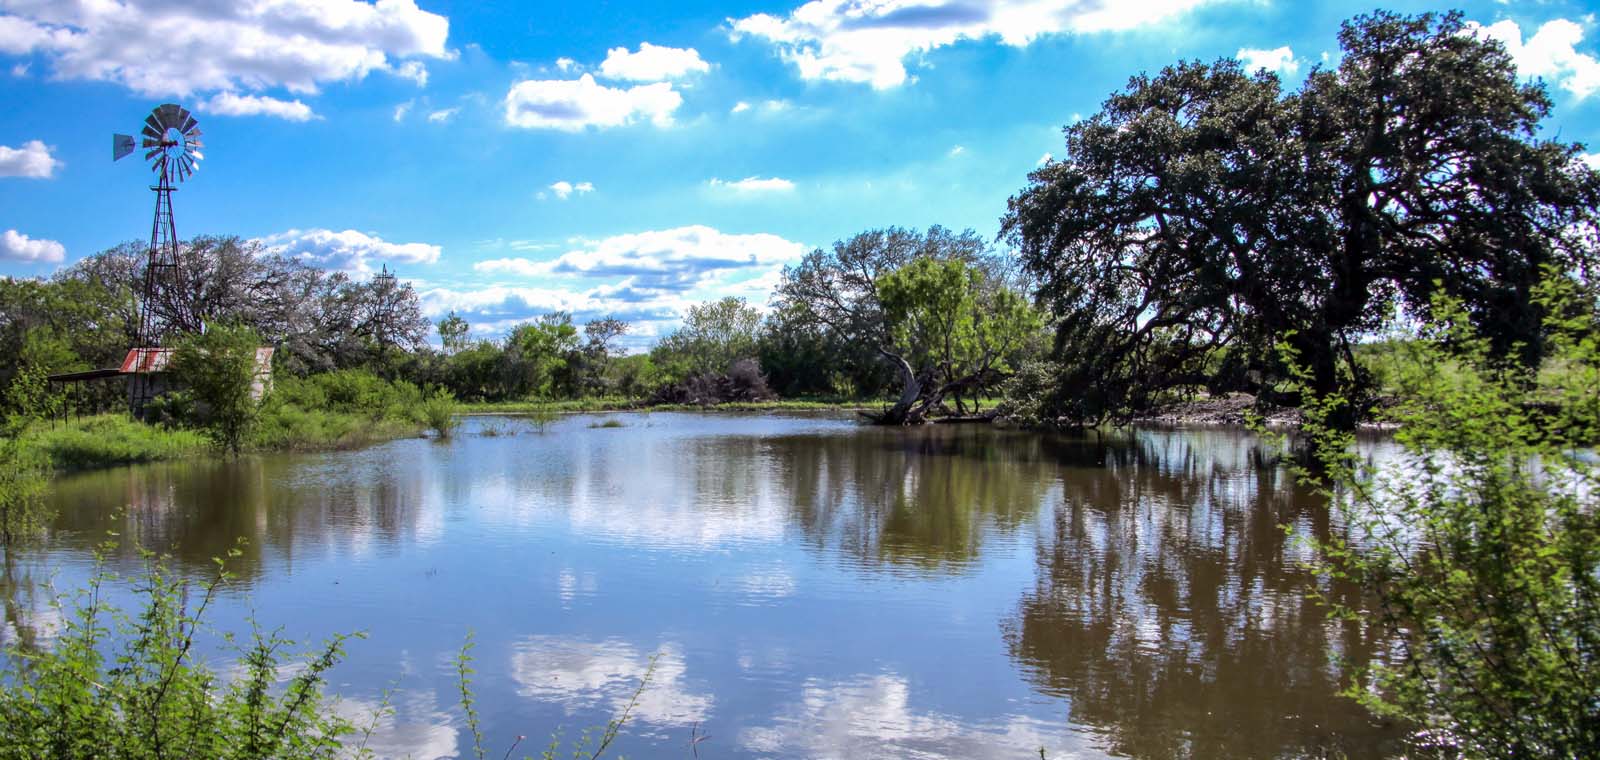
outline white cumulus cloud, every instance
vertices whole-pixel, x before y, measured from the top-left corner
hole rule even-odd
[[[997,37],[1004,44],[1023,47],[1042,35],[1067,32],[1087,33],[1130,29],[1163,21],[1211,0],[1146,0],[1120,3],[1086,0],[992,0],[980,3],[915,0],[811,0],[783,17],[763,13],[729,21],[735,41],[746,36],[762,39],[774,45],[783,59],[795,66],[803,79],[866,83],[877,89],[893,88],[908,81],[904,58],[959,42]]]
[[[791,191],[796,187],[792,181],[778,177],[766,178],[752,176],[739,180],[727,181],[716,178],[711,179],[708,184],[714,188],[729,190],[742,195],[764,194],[786,192]]]
[[[317,117],[310,107],[298,99],[287,101],[268,96],[241,94],[226,91],[218,93],[202,103],[197,110],[221,115],[236,116],[266,115],[291,121],[303,122]]]
[[[631,52],[625,47],[611,48],[600,66],[600,73],[606,78],[639,82],[656,82],[682,78],[689,75],[709,71],[710,67],[693,48],[682,49],[655,45],[644,41],[637,52]]]
[[[633,324],[624,343],[631,348],[645,348],[653,337],[672,331],[692,304],[726,296],[744,297],[758,307],[764,304],[785,265],[797,261],[807,248],[772,234],[728,234],[701,225],[612,236],[598,240],[571,240],[561,255],[499,258],[476,262],[472,270],[491,281],[488,286],[437,285],[419,290],[424,313],[433,318],[453,310],[468,320],[475,336],[500,336],[521,323],[557,309],[571,312],[578,322],[610,315]],[[549,247],[542,245],[510,245],[514,248],[533,250]]]
[[[48,178],[52,177],[56,169],[62,165],[61,161],[53,157],[50,147],[39,140],[31,140],[24,143],[18,148],[0,145],[0,177]]]
[[[412,60],[404,62],[394,70],[395,75],[412,81],[419,87],[426,87],[429,77],[429,72],[425,64],[421,61]]]
[[[613,88],[597,83],[589,73],[576,80],[525,80],[512,85],[504,100],[506,124],[519,127],[581,131],[588,127],[605,128],[627,125],[643,119],[659,127],[671,125],[673,112],[682,104],[682,97],[669,83],[661,82],[624,88]]]
[[[1584,37],[1583,26],[1567,19],[1556,19],[1543,24],[1532,37],[1524,40],[1519,25],[1508,19],[1485,27],[1472,21],[1467,26],[1470,33],[1479,34],[1503,43],[1523,76],[1543,78],[1581,99],[1600,89],[1600,59],[1576,49]]]
[[[424,243],[393,243],[376,236],[354,230],[337,231],[326,229],[292,230],[258,239],[265,251],[291,257],[320,267],[348,272],[357,275],[369,274],[377,270],[380,264],[432,264],[438,261],[442,251],[441,246]]]
[[[102,0],[75,2],[56,0],[9,0],[0,19],[0,53],[42,55],[58,78],[115,82],[143,95],[188,97],[194,93],[256,91],[279,87],[297,94],[315,94],[325,83],[358,80],[378,69],[417,79],[422,71],[407,60],[415,57],[447,58],[448,18],[419,9],[414,0],[275,0],[255,2],[216,2],[212,0]]]
[[[1288,45],[1272,49],[1241,48],[1235,56],[1244,66],[1246,70],[1252,72],[1262,69],[1285,75],[1292,75],[1299,69],[1299,63]]]
[[[0,233],[0,260],[18,262],[39,263],[61,263],[65,256],[65,247],[60,243],[53,240],[32,238],[13,229],[8,229]]]
[[[595,278],[623,278],[621,283],[604,294],[610,297],[632,301],[645,300],[663,293],[679,293],[707,283],[718,275],[737,271],[771,269],[800,258],[806,247],[773,234],[729,234],[700,224],[670,229],[618,235],[587,243],[552,260],[535,261],[523,258],[506,258],[478,262],[473,268],[480,272],[538,276],[561,275]]]
[[[549,190],[553,192],[559,199],[564,200],[570,197],[575,192],[580,195],[594,191],[593,183],[585,182],[572,183],[564,180],[555,182],[549,186]]]

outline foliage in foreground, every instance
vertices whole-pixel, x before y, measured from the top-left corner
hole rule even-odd
[[[101,566],[71,609],[61,609],[65,627],[50,649],[44,651],[8,650],[6,655],[16,666],[0,685],[0,758],[110,758],[333,758],[344,754],[341,738],[354,733],[356,726],[325,708],[324,674],[342,658],[345,636],[339,636],[292,662],[284,655],[295,643],[255,627],[248,643],[235,647],[242,674],[227,681],[197,658],[195,644],[206,611],[230,576],[219,559],[214,575],[194,585],[178,576],[160,559],[147,553],[145,571],[134,587],[143,608],[131,615],[104,600],[104,587],[115,579]],[[280,687],[280,672],[292,664],[299,672]]]
[[[276,630],[265,631],[253,621],[248,644],[223,636],[238,664],[231,678],[213,671],[197,653],[197,640],[206,630],[205,613],[231,578],[221,558],[209,578],[190,582],[172,570],[163,557],[143,551],[144,569],[130,584],[141,604],[133,615],[105,600],[108,585],[122,581],[98,562],[91,580],[72,602],[54,600],[65,626],[47,649],[18,644],[0,653],[7,666],[0,676],[0,760],[50,757],[107,760],[214,758],[218,760],[315,760],[373,756],[365,746],[379,720],[390,711],[387,699],[362,727],[330,708],[334,699],[325,693],[328,672],[343,658],[345,642],[363,635],[339,635],[299,656],[289,654],[297,645]],[[619,736],[655,669],[654,658],[625,708],[604,726],[591,729],[570,744],[573,757],[597,760]],[[486,757],[471,685],[471,634],[455,659],[460,699],[476,758]],[[558,733],[538,757],[555,760],[562,744]],[[509,758],[524,738],[518,735],[503,755]],[[98,556],[105,557],[114,546],[108,543]]]
[[[1412,342],[1395,368],[1394,381],[1404,389],[1404,401],[1392,414],[1404,452],[1399,461],[1363,468],[1350,447],[1350,438],[1331,424],[1342,401],[1331,399],[1307,408],[1308,426],[1349,526],[1349,537],[1324,544],[1319,573],[1357,581],[1379,601],[1381,616],[1376,622],[1397,642],[1391,661],[1372,666],[1350,694],[1380,714],[1406,718],[1420,726],[1419,749],[1469,757],[1582,757],[1600,746],[1600,521],[1600,468],[1592,458],[1600,433],[1600,330],[1593,304],[1581,306],[1554,280],[1539,300],[1553,328],[1549,344],[1564,371],[1535,379],[1494,356],[1488,340],[1472,332],[1461,309],[1441,300],[1432,338],[1455,345],[1448,355],[1436,342]],[[1356,618],[1358,609],[1329,600],[1334,615]]]

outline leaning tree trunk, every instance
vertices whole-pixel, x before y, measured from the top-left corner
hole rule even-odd
[[[876,415],[866,415],[876,424],[891,425],[919,424],[921,415],[913,413],[917,401],[922,394],[923,384],[910,364],[904,357],[879,347],[879,353],[894,364],[902,384],[900,399],[886,412]]]

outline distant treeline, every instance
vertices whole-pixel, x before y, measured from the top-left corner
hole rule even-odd
[[[898,229],[864,234],[834,254],[815,253],[785,279],[786,296],[768,314],[741,299],[731,298],[690,306],[680,328],[658,340],[648,352],[628,355],[616,343],[633,325],[609,316],[579,323],[567,312],[552,312],[511,328],[502,338],[472,338],[466,321],[454,312],[430,325],[413,287],[392,277],[357,280],[275,253],[237,237],[200,237],[182,244],[182,287],[169,290],[153,309],[180,333],[196,333],[205,325],[247,328],[276,350],[273,361],[279,377],[358,369],[421,387],[446,389],[460,400],[483,402],[610,397],[690,403],[800,396],[875,398],[900,389],[895,365],[884,361],[885,351],[900,342],[900,352],[922,366],[922,379],[974,372],[958,390],[970,396],[992,391],[1003,377],[993,356],[965,356],[961,342],[985,337],[971,334],[980,288],[1000,292],[978,265],[997,271],[1002,263],[975,234],[954,235],[936,228],[923,235]],[[27,367],[50,374],[116,365],[135,341],[143,286],[143,245],[128,243],[88,257],[46,279],[0,279],[0,351],[18,359],[0,367],[0,389]],[[856,304],[875,283],[861,280],[847,296],[859,314],[815,314],[823,295],[807,291],[824,267],[838,268],[862,249],[872,249],[872,271],[888,274],[922,258],[955,262],[942,279],[910,278],[922,269],[905,269],[891,313],[876,302]],[[1007,303],[1022,306],[1021,292],[1007,290]],[[939,309],[952,309],[950,324],[939,326]],[[428,343],[431,329],[437,329],[439,345]],[[109,402],[119,389],[102,388]]]

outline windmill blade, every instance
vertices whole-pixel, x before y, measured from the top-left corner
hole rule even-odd
[[[184,131],[183,127],[188,123],[193,120],[191,114],[186,108],[179,106],[176,112],[176,118],[172,125],[178,128],[180,132]]]
[[[119,160],[131,153],[135,150],[134,139],[131,135],[113,134],[113,161]]]
[[[186,149],[193,148],[197,149],[204,147],[204,143],[197,139],[186,139],[185,142]]]
[[[142,140],[141,147],[144,148],[157,148],[161,147],[161,141],[157,139],[147,137]]]
[[[158,124],[154,125],[150,124],[151,120],[147,119],[147,125],[141,130],[141,134],[152,139],[161,140],[163,136]]]
[[[183,124],[179,129],[180,132],[186,135],[191,134],[198,124],[197,120],[187,112],[184,113],[185,118]]]
[[[160,105],[156,110],[157,118],[160,124],[163,129],[176,127],[181,124],[181,120],[177,114],[182,108],[176,104],[168,103]]]
[[[199,150],[189,149],[184,153],[188,156],[192,157],[193,160],[197,162],[204,159],[204,156]]]
[[[147,152],[144,157],[144,160],[148,161],[150,160],[159,154],[163,153],[163,149],[157,146],[156,148]]]

